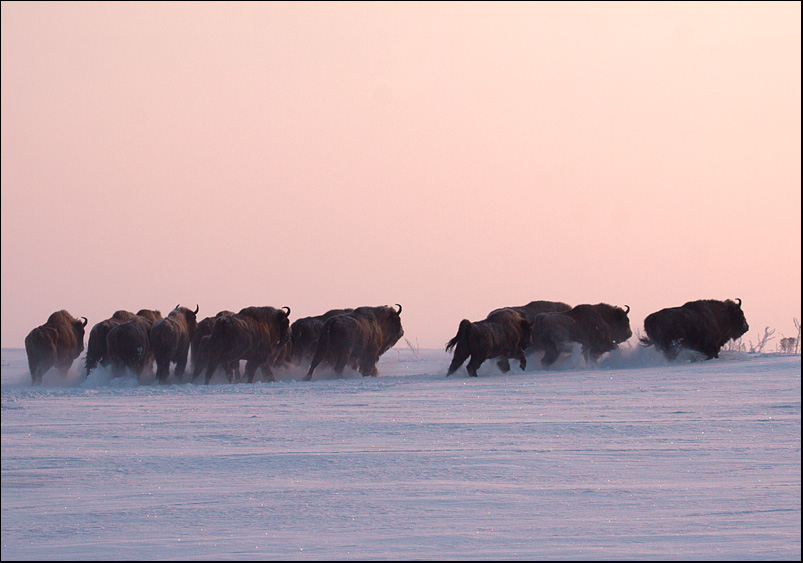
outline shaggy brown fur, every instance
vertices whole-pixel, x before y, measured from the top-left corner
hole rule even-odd
[[[75,318],[64,309],[51,314],[46,323],[35,328],[26,336],[25,345],[33,385],[41,384],[43,375],[55,366],[62,376],[66,375],[74,360],[79,357],[84,348],[83,340],[87,319],[81,316],[82,321]]]
[[[113,376],[121,376],[127,368],[139,381],[147,367],[152,369],[153,361],[153,353],[150,345],[149,332],[154,323],[162,318],[161,313],[157,310],[140,309],[134,316],[110,329],[106,339],[106,343],[109,365]]]
[[[301,318],[293,322],[291,326],[291,362],[295,365],[300,365],[306,361],[311,361],[315,353],[320,336],[325,322],[331,317],[352,312],[354,309],[332,309],[321,315]]]
[[[111,328],[131,318],[135,314],[128,311],[122,310],[118,310],[111,317],[100,322],[94,325],[90,332],[85,359],[85,375],[88,376],[91,371],[99,364],[105,367],[108,365],[108,359],[106,343],[106,338]]]
[[[446,376],[453,374],[470,356],[467,370],[470,376],[477,377],[477,371],[484,361],[498,357],[497,365],[505,373],[510,370],[509,358],[518,359],[522,370],[526,369],[527,361],[524,353],[530,341],[531,324],[526,317],[513,308],[505,308],[492,311],[484,320],[473,322],[465,319],[460,323],[457,335],[446,344],[446,351],[454,348],[454,355]]]
[[[597,305],[581,304],[565,312],[555,313],[543,313],[536,316],[533,328],[533,349],[544,350],[545,354],[541,361],[543,367],[549,367],[558,359],[561,354],[570,352],[572,343],[579,343],[582,347],[582,352],[586,361],[596,362],[601,355],[617,348],[619,344],[632,336],[628,317],[629,307],[625,309],[602,303]]]
[[[645,319],[644,324],[646,336],[641,338],[641,343],[646,346],[654,346],[662,352],[667,359],[672,360],[676,358],[682,349],[694,350],[705,355],[706,359],[717,358],[720,350],[729,340],[739,338],[750,329],[741,307],[741,301],[699,300],[688,302],[679,307],[666,308],[650,314]]]
[[[334,367],[335,372],[340,376],[346,365],[350,365],[364,376],[377,376],[376,365],[380,357],[396,343],[404,334],[400,318],[402,307],[397,304],[398,311],[389,306],[369,307],[360,307],[348,313],[332,316],[324,322],[319,340],[309,369],[304,379],[309,382],[316,367],[323,361]]]
[[[206,369],[205,384],[208,384],[219,365],[246,360],[245,374],[249,383],[253,382],[256,370],[259,367],[267,381],[274,381],[271,367],[277,353],[290,338],[289,307],[278,309],[271,307],[246,307],[236,314],[218,318],[213,325],[209,343],[209,361]]]
[[[190,343],[197,326],[196,316],[199,308],[193,310],[177,305],[166,318],[156,321],[150,329],[150,341],[157,367],[156,377],[159,383],[166,383],[169,373],[170,363],[176,363],[175,376],[180,382],[186,368]]]

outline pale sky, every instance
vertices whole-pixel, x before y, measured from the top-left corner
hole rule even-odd
[[[541,299],[630,306],[634,334],[650,312],[691,300],[740,298],[751,329],[743,341],[756,340],[766,325],[786,336],[797,335],[792,319],[801,317],[801,4],[797,2],[460,3],[2,2],[2,347],[23,348],[25,335],[59,308],[89,319],[88,329],[117,310],[200,305],[199,318],[252,305],[291,306],[291,320],[343,307],[401,304],[405,337],[424,348],[442,348],[463,319],[480,320],[493,309]]]

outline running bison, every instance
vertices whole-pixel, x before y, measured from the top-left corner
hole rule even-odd
[[[594,363],[605,353],[613,350],[632,336],[628,315],[630,308],[625,305],[625,309],[607,304],[601,303],[596,305],[582,304],[564,312],[542,313],[536,316],[532,331],[534,349],[545,351],[541,362],[543,367],[548,368],[564,353],[571,353],[575,343],[580,344],[585,361]]]
[[[749,327],[741,307],[741,299],[734,301],[704,300],[690,301],[679,307],[666,308],[650,314],[645,318],[644,325],[646,336],[641,338],[641,343],[645,346],[655,346],[670,361],[676,359],[682,348],[702,353],[706,359],[717,358],[720,350],[729,340],[739,338],[748,331]]]
[[[336,374],[341,375],[346,365],[358,370],[364,376],[376,376],[378,373],[376,365],[380,357],[396,343],[404,334],[400,317],[402,306],[397,304],[398,310],[388,306],[370,307],[359,307],[348,313],[332,316],[324,322],[319,340],[309,369],[304,379],[309,382],[316,367],[324,361],[333,367]]]
[[[46,323],[33,329],[25,338],[25,346],[33,385],[40,385],[44,374],[55,366],[62,376],[66,376],[74,360],[79,357],[84,348],[83,340],[86,326],[88,321],[85,317],[75,318],[64,309],[51,314]]]
[[[159,310],[141,309],[133,316],[127,320],[112,327],[106,337],[106,346],[109,364],[112,376],[122,376],[125,370],[129,370],[139,382],[146,368],[152,368],[153,362],[153,355],[149,335],[152,325],[163,317]]]
[[[235,314],[233,311],[224,310],[219,312],[215,317],[208,317],[199,322],[190,344],[190,356],[193,367],[192,378],[197,378],[208,365],[209,357],[209,343],[214,322],[222,316],[227,316]],[[239,378],[239,360],[224,366],[228,379],[233,380]]]
[[[318,342],[325,322],[331,317],[352,312],[354,309],[332,309],[321,315],[300,318],[294,321],[291,326],[291,363],[295,365],[300,365],[312,359],[315,353]]]
[[[166,317],[154,323],[150,331],[150,341],[157,367],[156,376],[159,383],[166,383],[169,376],[170,363],[176,363],[175,376],[181,381],[187,363],[190,343],[197,326],[196,316],[199,309],[197,305],[194,311],[178,305]]]
[[[484,320],[473,322],[466,319],[461,321],[456,336],[447,343],[446,352],[454,347],[454,355],[446,376],[453,374],[470,356],[469,362],[466,367],[470,376],[477,377],[477,371],[483,362],[489,359],[498,358],[497,365],[506,374],[510,369],[509,358],[518,359],[522,370],[526,368],[527,363],[525,351],[530,342],[531,322],[522,314],[513,308],[503,308],[492,311]]]
[[[520,306],[508,307],[524,317],[533,325],[537,315],[542,313],[563,312],[570,310],[572,307],[566,303],[540,300],[532,301],[526,305]],[[537,350],[530,340],[524,353],[529,354]]]
[[[246,360],[245,374],[249,383],[253,382],[256,370],[259,367],[267,381],[273,381],[274,377],[271,368],[277,354],[290,338],[289,306],[281,309],[266,306],[244,308],[236,314],[220,317],[214,321],[208,344],[208,364],[206,368],[205,384],[208,384],[218,366],[241,361]]]
[[[135,314],[125,310],[117,310],[111,317],[100,322],[94,325],[90,332],[86,350],[85,363],[86,377],[99,364],[105,367],[108,365],[108,359],[106,338],[111,328],[131,318]]]

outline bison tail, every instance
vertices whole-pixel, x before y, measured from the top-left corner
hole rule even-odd
[[[455,337],[448,341],[445,348],[447,352],[454,348],[457,344],[461,342],[468,345],[468,338],[472,324],[469,320],[465,319],[460,322],[458,331]]]

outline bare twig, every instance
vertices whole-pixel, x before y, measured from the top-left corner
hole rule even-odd
[[[413,353],[415,357],[416,361],[420,361],[418,341],[416,338],[416,343],[414,347],[412,343],[411,343],[409,339],[405,338],[405,341],[407,345]]]
[[[765,327],[764,336],[757,340],[755,346],[750,340],[750,353],[762,353],[767,343],[774,338],[775,329],[770,330],[770,327]]]

